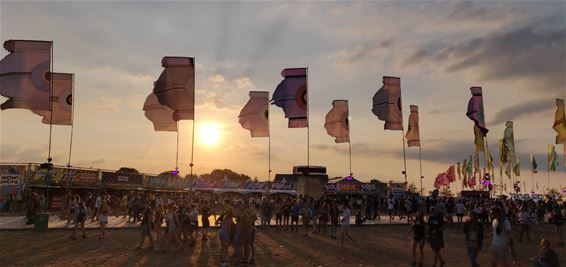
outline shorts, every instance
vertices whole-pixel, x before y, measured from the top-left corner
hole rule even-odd
[[[108,222],[108,216],[106,215],[99,215],[99,220],[102,225],[102,223],[107,224]]]
[[[413,237],[413,241],[417,242],[421,242],[425,240],[425,236],[423,235],[414,235]]]
[[[350,224],[342,224],[342,231],[347,233],[351,232],[349,231],[350,229]]]
[[[230,240],[230,236],[227,230],[226,232],[224,229],[220,229],[218,233],[219,240],[222,241],[228,241]]]

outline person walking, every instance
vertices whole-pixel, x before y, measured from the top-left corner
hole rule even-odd
[[[465,222],[464,229],[466,245],[468,254],[470,261],[472,267],[479,267],[479,264],[477,262],[477,257],[483,245],[483,240],[484,232],[483,225],[480,221],[477,214],[472,211],[469,216],[468,220]]]
[[[101,204],[99,208],[99,220],[100,230],[100,234],[99,238],[101,239],[105,237],[106,226],[108,223],[110,211],[110,208],[106,200],[102,200]]]

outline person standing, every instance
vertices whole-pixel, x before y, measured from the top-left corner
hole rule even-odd
[[[203,206],[201,208],[201,224],[203,229],[202,236],[202,241],[206,241],[208,240],[207,235],[209,231],[210,225],[209,216],[210,218],[210,208],[207,201],[205,201]]]
[[[520,228],[519,242],[522,242],[523,238],[523,234],[526,233],[527,242],[531,241],[530,240],[530,229],[531,219],[527,209],[526,205],[524,205],[521,210],[520,214],[519,215],[519,221],[521,229]]]
[[[413,258],[412,266],[415,267],[417,266],[417,258],[416,251],[418,246],[420,253],[420,259],[417,267],[422,267],[424,258],[424,248],[426,236],[426,226],[423,213],[421,210],[418,210],[414,219],[410,230],[406,235],[413,233],[412,244],[412,260]]]
[[[477,262],[477,257],[483,245],[483,237],[484,233],[483,224],[479,221],[478,214],[471,212],[469,217],[464,226],[465,239],[467,247],[468,254],[470,258],[470,262],[472,267],[479,267],[479,264]]]
[[[465,211],[465,205],[463,204],[461,198],[456,205],[456,211],[457,221],[458,223],[462,223],[463,222],[463,218]]]
[[[100,207],[102,203],[102,196],[103,195],[99,194],[96,199],[95,202],[95,207],[93,215],[91,219],[91,222],[94,222],[97,218],[97,216],[99,212]]]
[[[99,208],[99,220],[100,230],[100,234],[99,238],[101,238],[101,239],[105,237],[105,232],[106,226],[108,223],[109,216],[110,212],[111,212],[106,200],[103,200]]]
[[[76,234],[78,227],[81,227],[83,240],[84,239],[86,238],[85,225],[84,225],[86,220],[87,220],[88,211],[85,202],[80,202],[79,204],[75,206],[75,212],[72,213],[75,214],[74,222],[74,226],[72,238],[74,240],[76,240]]]
[[[350,227],[351,211],[349,203],[345,203],[344,208],[342,220],[342,225],[341,242],[341,246],[343,246],[345,236],[349,238],[351,241],[355,243],[355,242],[354,238],[350,235]]]
[[[428,219],[428,226],[427,224],[430,245],[434,253],[433,263],[433,267],[435,267],[438,261],[440,261],[440,267],[444,266],[445,262],[442,257],[441,252],[444,247],[443,229],[444,225],[444,217],[439,209],[434,206],[432,206],[430,211],[430,215]]]
[[[511,252],[511,245],[512,247],[511,238],[511,231],[512,229],[510,221],[504,217],[502,212],[499,207],[493,207],[491,211],[493,219],[492,224],[492,241],[490,249],[491,261],[493,267],[502,266],[511,266],[512,257]]]

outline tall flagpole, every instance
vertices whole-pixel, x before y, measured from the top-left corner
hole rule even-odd
[[[351,141],[348,141],[349,153],[349,173],[351,177],[353,175],[352,170],[352,160],[351,145]]]
[[[74,73],[72,76],[72,89],[71,96],[72,94],[71,111],[71,128],[70,137],[69,150],[67,167],[71,167],[71,161],[72,149],[73,141],[74,123],[74,109],[76,101],[74,101],[75,94],[74,89],[75,88],[74,83],[75,83],[74,78]]]
[[[194,101],[193,104],[193,115],[192,128],[191,149],[191,161],[189,165],[190,167],[190,176],[191,180],[189,182],[189,200],[192,201],[192,184],[194,180],[193,174],[194,160],[194,147],[195,131],[196,117],[196,113]],[[196,70],[195,58],[193,58],[193,66]],[[193,88],[195,88],[195,79],[193,79]]]
[[[53,92],[53,67],[54,63],[53,62],[53,39],[51,42],[51,54],[50,63],[49,82],[50,85],[49,102],[50,115],[49,132],[48,156],[47,161],[50,164],[52,160],[51,155],[52,140],[53,112],[53,106],[52,102]]]
[[[550,159],[547,155],[547,193],[550,189],[550,184],[549,186],[550,182]]]
[[[307,87],[306,91],[307,113],[307,187],[306,194],[309,195],[310,191],[310,103],[309,92],[310,90],[308,80],[308,66],[306,69],[306,79]]]
[[[177,128],[176,133],[176,159],[175,170],[178,171],[179,167],[178,163],[179,155],[179,123],[180,122],[176,121]]]
[[[421,145],[420,140],[419,141],[419,165],[420,183],[420,194],[422,197],[423,193],[423,178],[424,178],[422,174],[422,162]],[[419,138],[420,139],[420,135]]]
[[[270,122],[270,118],[269,103],[267,108],[268,120],[268,181],[271,182],[271,171],[272,173],[271,166],[271,139]]]
[[[535,170],[533,165],[532,162],[534,158],[533,152],[531,152],[531,169],[532,167],[531,176],[531,186],[533,192],[534,190],[534,174]]]

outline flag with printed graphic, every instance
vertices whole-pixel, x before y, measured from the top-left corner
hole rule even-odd
[[[307,115],[308,105],[307,68],[287,68],[282,71],[281,74],[284,79],[279,83],[274,92],[271,102],[272,104],[282,108],[285,114],[285,118],[288,118],[288,128],[303,128],[308,127],[308,120]]]
[[[373,97],[373,106],[372,111],[380,120],[385,121],[384,130],[403,130],[403,121],[402,110],[401,95],[400,78],[395,77],[383,76],[383,85],[376,93]]]

